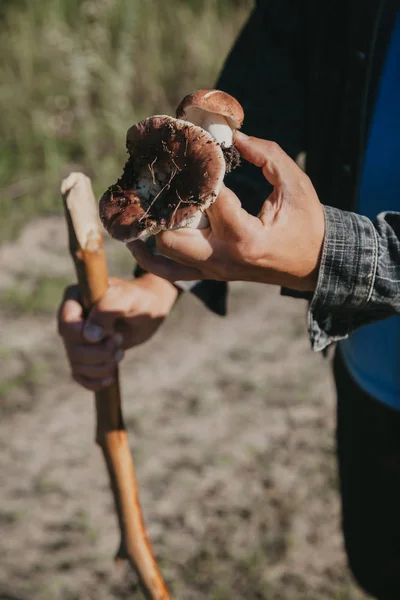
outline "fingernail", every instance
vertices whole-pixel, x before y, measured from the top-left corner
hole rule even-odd
[[[104,333],[102,328],[100,326],[93,324],[89,323],[84,326],[83,330],[83,334],[85,338],[86,338],[90,341],[96,342],[100,341],[103,337]]]
[[[111,376],[102,380],[102,385],[107,386],[112,384],[114,380],[115,379]]]
[[[249,136],[244,133],[240,131],[236,130],[235,133],[235,138],[237,138],[240,140],[245,141],[249,140],[250,136]]]
[[[124,339],[122,334],[118,333],[117,332],[114,336],[114,340],[116,345],[118,346],[122,346]]]
[[[121,362],[124,357],[125,353],[123,349],[119,349],[116,353],[115,356],[115,360],[117,363]]]

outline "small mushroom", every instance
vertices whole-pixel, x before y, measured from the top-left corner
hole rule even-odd
[[[128,130],[126,142],[129,156],[122,175],[118,181],[107,190],[100,200],[100,218],[105,228],[111,236],[125,243],[137,239],[144,240],[162,230],[201,226],[203,213],[217,197],[221,187],[225,173],[225,157],[220,145],[207,131],[189,122],[162,115],[151,117],[133,126]]]
[[[244,112],[242,107],[238,101],[233,97],[225,92],[218,90],[198,90],[186,96],[179,105],[176,111],[176,118],[183,119],[201,127],[210,133],[222,147],[228,148],[232,146],[233,142],[233,131],[241,128],[244,118]]]

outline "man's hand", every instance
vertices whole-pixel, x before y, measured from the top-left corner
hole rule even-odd
[[[157,236],[157,247],[165,256],[153,256],[143,243],[138,240],[127,245],[143,268],[171,281],[205,279],[255,281],[285,286],[300,290],[314,290],[316,284],[325,228],[323,208],[308,177],[284,151],[275,143],[249,137],[237,132],[235,136],[235,143],[243,158],[261,168],[265,177],[275,188],[265,203],[258,218],[247,213],[234,193],[224,186],[216,202],[206,211],[211,225],[203,230],[186,228],[175,231],[164,231]]]
[[[84,320],[82,308],[79,302],[79,286],[68,287],[59,310],[58,324],[59,332],[63,339],[70,364],[73,378],[84,387],[92,391],[97,391],[111,383],[117,364],[122,360],[125,350],[142,343],[152,336],[170,311],[176,299],[178,291],[172,284],[151,274],[146,274],[139,278],[128,281],[117,279],[110,280],[110,286],[106,294],[92,309],[88,317]]]

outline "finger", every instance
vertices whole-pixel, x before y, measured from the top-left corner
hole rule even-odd
[[[208,259],[212,253],[212,248],[208,240],[210,228],[200,230],[187,227],[176,231],[163,231],[156,236],[156,243],[157,249],[169,258],[185,266],[191,267],[193,263],[198,263]]]
[[[123,356],[122,344],[115,340],[123,337],[119,334],[116,335],[108,339],[106,343],[92,344],[74,344],[67,346],[68,357],[69,357],[71,364],[94,365],[103,365],[112,362],[122,355]]]
[[[123,358],[123,352],[121,349],[122,356],[120,356],[118,362],[116,360],[112,360],[111,362],[100,365],[74,364],[71,365],[72,371],[75,376],[82,376],[88,379],[93,380],[103,380],[109,377],[113,376],[117,365]]]
[[[258,167],[262,168],[263,174],[270,183],[275,186],[290,182],[299,177],[299,173],[303,174],[301,170],[295,163],[282,149],[279,145],[274,142],[248,136],[238,131],[235,134],[235,144],[242,157]]]
[[[228,188],[223,186],[217,199],[206,212],[210,222],[210,227],[203,229],[193,229],[189,227],[174,231],[164,231],[156,236],[158,249],[175,261],[192,267],[199,266],[199,263],[207,261],[213,255],[213,247],[210,241],[212,235],[219,239],[228,238],[231,242],[240,238],[247,229],[258,225],[258,220],[247,213],[241,206],[239,198]]]
[[[84,318],[83,309],[79,301],[79,290],[78,286],[71,286],[65,290],[64,297],[58,312],[58,330],[63,339],[68,342],[81,340],[82,329],[84,322]]]
[[[244,229],[256,225],[257,219],[244,210],[239,199],[233,191],[223,185],[217,199],[206,212],[209,219],[212,230],[225,236],[229,237],[232,241],[243,234]]]
[[[109,386],[113,382],[114,378],[113,376],[108,376],[104,379],[92,380],[80,375],[73,375],[73,379],[79,384],[86,389],[93,392],[97,392]]]
[[[195,268],[186,266],[175,262],[163,256],[152,254],[143,242],[139,241],[135,241],[127,244],[127,246],[141,267],[146,270],[153,273],[158,276],[170,281],[190,281],[204,279],[204,277],[200,270]]]
[[[134,302],[133,294],[136,293],[131,289],[129,293],[123,292],[118,284],[110,285],[110,286],[104,295],[92,308],[87,318],[82,332],[84,339],[91,343],[96,343],[114,334],[117,319],[123,316],[132,306]]]

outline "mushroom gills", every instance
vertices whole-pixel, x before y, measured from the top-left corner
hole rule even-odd
[[[109,187],[100,200],[100,215],[103,225],[113,237],[125,243],[135,239],[145,240],[150,236],[167,229],[176,229],[189,226],[195,228],[204,227],[207,222],[204,212],[216,198],[220,190],[226,170],[225,149],[204,129],[186,120],[176,119],[163,115],[155,115],[131,127],[127,134],[127,148],[129,156],[121,176],[115,184]]]
[[[143,171],[136,185],[136,191],[141,195],[143,199],[149,203],[159,194],[167,183],[171,173],[164,169],[159,169],[156,164],[149,169],[149,172]]]
[[[185,119],[190,122],[203,128],[221,145],[227,148],[231,146],[233,142],[233,131],[226,118],[221,115],[204,110],[198,107],[188,107],[185,111]]]

